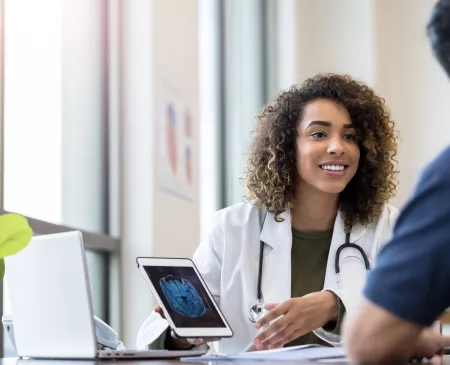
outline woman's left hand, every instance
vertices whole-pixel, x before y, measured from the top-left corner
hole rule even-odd
[[[338,312],[337,298],[332,292],[326,291],[312,293],[298,298],[292,298],[280,304],[266,304],[264,308],[270,311],[256,323],[256,329],[260,328],[282,315],[280,319],[274,322],[267,328],[257,335],[253,341],[254,344],[258,350],[268,348],[270,349],[282,347],[287,343],[315,329],[322,327],[328,322],[337,318]]]

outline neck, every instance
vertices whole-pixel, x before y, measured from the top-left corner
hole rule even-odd
[[[338,194],[329,194],[321,192],[315,189],[308,188],[304,182],[296,189],[294,204],[291,210],[291,224],[294,229],[302,231],[324,231],[333,228],[337,213],[339,196]]]

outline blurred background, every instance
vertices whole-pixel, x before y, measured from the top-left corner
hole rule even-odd
[[[423,166],[450,141],[450,84],[432,55],[424,30],[435,0],[56,0],[1,0],[0,117],[0,208],[26,215],[37,233],[57,232],[71,228],[80,229],[84,234],[95,314],[113,326],[128,347],[135,347],[137,330],[156,304],[135,263],[136,256],[191,256],[199,241],[207,235],[214,211],[242,200],[244,186],[240,183],[257,114],[265,103],[280,91],[320,72],[348,73],[372,86],[390,108],[401,138],[399,156],[400,182],[397,195],[392,203],[399,208],[405,203]],[[10,313],[6,279],[3,285],[3,313]],[[12,353],[8,337],[0,339],[5,355]]]

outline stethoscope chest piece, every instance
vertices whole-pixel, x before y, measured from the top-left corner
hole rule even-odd
[[[250,321],[254,323],[256,323],[266,312],[264,309],[264,304],[262,301],[258,301],[258,302],[251,306],[249,310],[248,316]]]

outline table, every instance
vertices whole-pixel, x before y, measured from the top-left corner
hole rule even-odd
[[[15,358],[4,358],[0,360],[0,365],[178,365],[182,364],[187,365],[237,365],[254,365],[257,363],[247,362],[197,362],[191,362],[187,363],[176,360],[91,360],[42,360],[27,360]],[[323,365],[327,364],[340,365],[350,365],[352,362],[345,361],[323,362],[316,361],[314,362],[301,361],[293,363],[281,362],[265,362],[264,365],[309,365],[318,364]],[[450,355],[445,355],[447,356],[434,358],[429,364],[436,365],[450,365]]]

